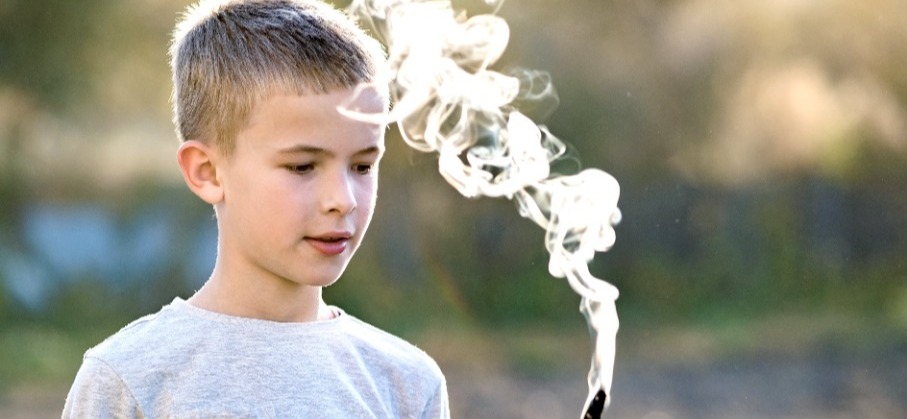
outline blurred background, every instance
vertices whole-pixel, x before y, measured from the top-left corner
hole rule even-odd
[[[592,271],[621,289],[618,308],[621,319],[611,418],[886,418],[907,416],[907,2],[899,0],[762,0],[638,0],[508,0],[498,12],[511,24],[511,44],[498,68],[526,67],[550,72],[561,103],[542,123],[571,145],[574,161],[612,173],[622,185],[616,247],[593,260]],[[177,143],[170,120],[168,48],[170,30],[188,0],[1,0],[0,5],[0,417],[57,418],[84,351],[138,316],[156,311],[177,296],[187,298],[203,283],[213,263],[216,234],[212,211],[185,189],[174,160]],[[567,284],[548,275],[542,230],[518,216],[512,203],[493,199],[464,200],[436,174],[437,157],[409,150],[392,129],[382,170],[381,197],[369,235],[344,277],[326,291],[326,298],[357,316],[412,341],[436,358],[447,374],[455,418],[578,418],[587,391],[585,381],[592,346],[575,296]],[[453,3],[474,15],[492,8],[477,0]]]

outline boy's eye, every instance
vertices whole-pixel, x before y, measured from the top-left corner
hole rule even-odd
[[[370,174],[373,170],[374,165],[370,164],[356,164],[358,165],[354,165],[354,169],[357,173],[365,175],[366,174]]]
[[[307,173],[313,170],[315,165],[311,164],[301,164],[299,165],[291,165],[287,166],[287,169],[294,173],[301,174]]]

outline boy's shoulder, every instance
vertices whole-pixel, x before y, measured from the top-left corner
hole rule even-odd
[[[178,344],[180,335],[184,337],[191,331],[192,324],[175,315],[174,308],[178,299],[155,313],[146,315],[131,322],[96,346],[88,350],[85,354],[85,358],[95,358],[103,361],[108,364],[130,363],[143,359],[147,360],[147,356],[154,348],[159,347],[165,342],[170,345]]]
[[[439,376],[442,372],[433,359],[423,350],[402,338],[343,312],[342,316],[346,317],[347,321],[343,323],[348,329],[346,333],[353,344],[361,346],[374,353],[396,358],[401,361],[416,364],[412,366],[426,367]]]

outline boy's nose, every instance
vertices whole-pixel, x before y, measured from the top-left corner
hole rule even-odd
[[[331,177],[332,180],[326,184],[322,193],[322,208],[325,213],[337,212],[342,215],[346,215],[352,213],[357,206],[354,191],[354,184],[348,173],[339,173]]]

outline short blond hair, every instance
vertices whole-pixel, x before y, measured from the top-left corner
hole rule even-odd
[[[236,136],[246,123],[254,106],[267,96],[275,93],[320,94],[373,82],[386,59],[381,45],[367,34],[342,12],[317,0],[202,0],[186,10],[176,27],[170,49],[173,89],[174,124],[180,141],[192,140],[211,141],[225,153],[232,153]]]

